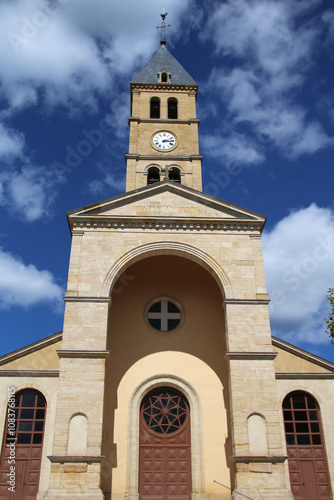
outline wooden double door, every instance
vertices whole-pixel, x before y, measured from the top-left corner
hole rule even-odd
[[[283,404],[283,412],[288,456],[291,490],[295,500],[332,500],[330,482],[325,447],[318,404],[310,394],[300,391],[294,391],[285,398]]]
[[[0,467],[0,500],[36,500],[39,488],[39,484],[42,454],[46,409],[46,402],[44,396],[38,391],[32,389],[28,389],[20,392],[13,396],[14,402],[8,406],[6,422],[1,454]]]
[[[139,490],[140,500],[190,500],[192,491],[191,480],[191,453],[190,430],[190,415],[188,402],[184,396],[173,388],[164,387],[156,389],[147,395],[141,404],[140,423]]]

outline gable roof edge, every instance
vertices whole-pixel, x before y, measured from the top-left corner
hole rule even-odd
[[[0,366],[13,361],[31,353],[39,350],[55,343],[62,339],[63,332],[59,332],[57,333],[28,345],[4,355],[0,357]]]
[[[278,347],[288,352],[304,359],[305,360],[318,365],[333,372],[334,372],[334,363],[333,363],[322,358],[298,347],[291,344],[276,337],[272,336],[272,342],[273,346]]]

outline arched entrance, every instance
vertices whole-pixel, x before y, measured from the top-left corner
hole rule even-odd
[[[190,411],[188,402],[184,396],[173,388],[167,387],[160,387],[150,392],[142,401],[140,412],[140,439],[139,462],[139,490],[140,500],[165,500],[174,498],[178,500],[190,500],[192,490],[191,469]]]
[[[290,476],[291,490],[294,496],[294,500],[328,500],[332,499],[325,447],[321,423],[320,412],[317,402],[311,395],[302,391],[294,391],[287,395],[283,402],[283,412],[287,447],[289,470]]]
[[[46,411],[46,401],[43,395],[39,391],[32,389],[26,389],[19,392],[9,400],[4,436],[1,455],[0,474],[0,500],[6,500],[16,499],[25,500],[36,500],[38,492],[42,453],[44,430]],[[10,483],[6,482],[11,478]]]

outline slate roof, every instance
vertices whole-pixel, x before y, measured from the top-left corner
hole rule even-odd
[[[160,49],[155,53],[151,59],[132,81],[131,83],[158,83],[158,78],[157,74],[163,69],[166,69],[172,75],[170,80],[172,84],[187,85],[198,85],[168,50],[165,45],[162,45]]]

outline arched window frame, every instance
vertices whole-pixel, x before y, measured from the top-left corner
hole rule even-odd
[[[150,100],[150,118],[155,119],[160,119],[160,99],[157,97],[152,97]]]
[[[322,445],[323,434],[320,408],[317,400],[310,392],[303,390],[295,390],[288,393],[284,398],[282,403],[283,417],[285,428],[285,433],[287,445],[297,446],[298,445],[305,446],[318,445]],[[319,430],[316,432],[311,430],[307,433],[302,432],[295,428],[295,423],[305,422],[312,423],[312,421],[317,422],[319,426]],[[307,398],[307,406],[299,409],[295,406],[295,402],[293,408],[288,407],[290,398],[299,397],[303,396]],[[295,413],[302,413],[302,414],[306,413],[306,417],[302,421],[301,417],[296,418]],[[290,428],[285,425],[291,422],[293,430],[289,431]],[[317,420],[314,419],[312,412],[317,412]],[[306,442],[306,437],[310,437],[310,443]],[[291,419],[288,419],[286,415],[290,415],[292,411]]]
[[[284,396],[282,403],[283,421],[288,459],[291,490],[292,494],[304,498],[305,493],[311,488],[313,492],[312,498],[331,498],[331,490],[326,449],[325,435],[322,422],[321,408],[317,397],[303,388],[297,388]]]
[[[202,436],[202,411],[199,396],[193,387],[186,381],[176,376],[160,375],[156,375],[145,380],[136,388],[131,398],[129,405],[128,438],[127,483],[126,491],[129,498],[138,498],[139,450],[139,429],[140,405],[144,396],[154,388],[166,386],[174,388],[180,391],[187,399],[189,404],[191,417],[191,433],[192,479],[193,491],[197,491],[193,495],[194,499],[196,498],[201,499],[205,498],[204,463],[204,458]]]
[[[171,82],[171,75],[166,68],[163,68],[157,75],[158,79],[158,83],[160,83],[167,84]]]
[[[178,101],[176,98],[172,97],[170,99],[169,97],[167,102],[168,112],[168,119],[178,119]]]
[[[147,185],[153,184],[160,181],[160,169],[157,165],[153,165],[149,167],[147,171]]]
[[[26,387],[16,391],[8,402],[8,416],[10,417],[11,413],[9,412],[15,409],[15,437],[17,445],[23,444],[34,445],[34,444],[43,445],[46,418],[47,408],[47,401],[45,395],[39,390],[33,387]],[[25,398],[28,393],[34,393],[35,402],[33,406],[31,402],[23,404],[21,398]],[[23,427],[21,429],[20,427],[21,420],[28,424]],[[24,437],[30,435],[30,444]],[[15,400],[15,404],[11,403],[11,399]],[[4,435],[4,440],[8,439],[5,433]],[[31,429],[27,428],[31,425]],[[18,407],[20,411],[17,410]]]
[[[169,180],[173,181],[174,182],[181,183],[181,172],[180,168],[174,166],[169,169],[168,176]]]

